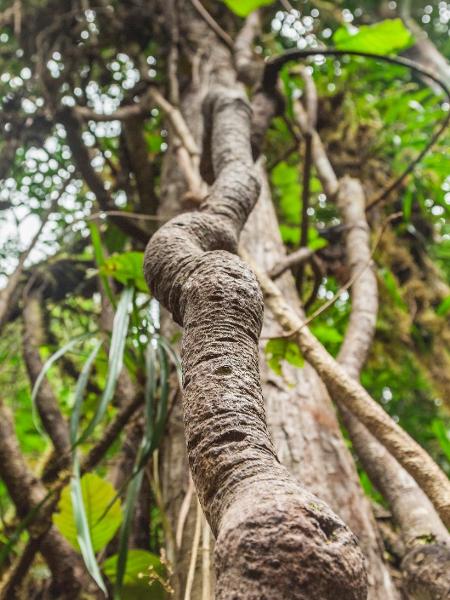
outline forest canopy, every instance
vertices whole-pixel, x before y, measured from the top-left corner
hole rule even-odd
[[[0,598],[211,599],[445,599],[450,587],[450,260],[450,3],[441,1],[295,0],[0,0]]]

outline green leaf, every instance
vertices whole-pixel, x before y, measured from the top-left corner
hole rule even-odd
[[[36,404],[36,398],[43,380],[51,366],[62,356],[74,348],[80,342],[88,338],[92,334],[84,334],[71,340],[47,359],[42,368],[34,384],[31,396],[31,400],[33,417],[33,421],[36,428],[41,434],[45,436],[47,435],[41,427]]]
[[[128,559],[126,569],[124,576],[124,584],[121,594],[121,600],[162,600],[167,597],[166,569],[158,556],[146,551],[133,549],[128,552]],[[115,554],[105,560],[102,567],[103,571],[113,585],[116,583],[118,556],[119,555]]]
[[[446,457],[450,462],[450,435],[443,422],[439,419],[434,419],[432,423],[432,430],[438,441],[440,446]]]
[[[144,253],[132,251],[114,255],[106,259],[100,269],[100,272],[107,277],[112,277],[124,285],[132,285],[141,291],[148,293],[148,288],[143,273],[143,269]]]
[[[122,587],[126,576],[129,559],[128,541],[133,520],[134,511],[138,495],[141,487],[144,471],[141,469],[132,479],[128,486],[125,502],[124,513],[124,517],[119,537],[119,545],[117,557],[116,576],[114,590],[114,600],[121,600],[122,596]]]
[[[108,298],[114,307],[115,305],[115,299],[107,278],[101,271],[101,269],[105,263],[105,257],[104,253],[99,229],[95,223],[91,222],[90,221],[89,226],[94,253],[95,261],[100,271],[100,279],[103,287]]]
[[[275,0],[224,0],[224,2],[230,10],[240,17],[245,17],[258,8],[272,4]]]
[[[412,45],[414,39],[410,32],[404,25],[401,19],[390,19],[366,26],[361,26],[357,31],[342,27],[337,30],[333,37],[333,41],[336,48],[340,50],[346,50],[368,52],[385,55],[400,51]]]
[[[116,499],[111,505],[112,500],[116,497],[116,491],[112,485],[95,474],[87,473],[81,479],[81,496],[75,495],[74,502],[77,506],[82,502],[85,509],[87,527],[91,538],[94,552],[98,552],[103,549],[114,536],[122,521],[122,513],[120,500]],[[63,536],[75,549],[80,550],[74,512],[71,499],[71,483],[63,489],[58,506],[58,512],[53,515],[53,522]]]
[[[78,434],[78,428],[81,415],[81,411],[84,395],[92,368],[95,360],[102,344],[102,340],[96,342],[96,344],[88,358],[78,378],[74,394],[74,399],[70,419],[70,435],[71,445],[75,446]]]
[[[342,334],[336,329],[334,327],[321,324],[316,324],[311,326],[311,330],[315,337],[323,344],[338,344],[342,342],[343,338]]]
[[[109,353],[108,364],[108,369],[105,388],[95,414],[77,441],[78,444],[84,441],[93,431],[104,415],[108,406],[114,395],[118,378],[122,369],[125,345],[129,322],[129,309],[133,294],[132,288],[124,288],[114,317],[112,335]]]
[[[450,311],[450,296],[447,296],[438,306],[436,309],[436,314],[440,316],[446,316]]]
[[[265,351],[268,364],[276,374],[281,375],[282,371],[281,361],[284,360],[290,364],[297,367],[302,367],[304,364],[304,360],[296,343],[284,338],[273,338],[266,343]]]
[[[76,541],[88,571],[101,590],[107,595],[107,590],[100,571],[95,554],[93,535],[86,505],[91,506],[88,488],[84,489],[80,476],[80,471],[78,458],[75,452],[74,463],[74,473],[70,483],[70,494],[71,506],[76,529]]]
[[[396,305],[403,310],[406,310],[406,305],[402,298],[401,294],[396,278],[390,270],[386,268],[382,268],[380,271],[380,275],[381,275],[384,281],[385,286],[389,294]]]

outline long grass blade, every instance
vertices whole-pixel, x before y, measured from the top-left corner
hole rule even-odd
[[[94,551],[87,517],[83,499],[79,463],[77,452],[75,451],[73,466],[73,475],[71,479],[71,497],[77,533],[77,539],[84,562],[88,571],[101,590],[107,595],[107,590],[100,571]]]
[[[43,380],[50,368],[55,362],[79,343],[89,338],[92,334],[88,333],[89,334],[84,334],[71,340],[49,357],[43,366],[36,380],[32,390],[31,398],[33,422],[36,428],[43,436],[47,437],[47,435],[40,426],[40,420],[36,405],[36,398]]]
[[[79,424],[80,421],[82,405],[87,385],[94,362],[101,347],[103,341],[99,340],[96,344],[83,367],[78,379],[77,382],[74,394],[74,402],[71,413],[70,420],[70,437],[71,445],[75,446],[77,441]]]
[[[128,541],[131,529],[136,502],[138,497],[142,482],[144,471],[140,470],[132,479],[128,486],[124,508],[124,515],[119,535],[118,558],[117,562],[116,579],[114,589],[114,600],[121,600],[121,591],[126,570],[128,554]]]
[[[95,261],[99,270],[105,263],[105,258],[102,245],[99,228],[97,226],[94,222],[90,222],[89,226],[94,253]],[[106,294],[111,303],[113,307],[116,307],[116,300],[115,298],[108,280],[108,277],[100,271],[99,273],[99,277]]]
[[[121,296],[115,315],[113,323],[113,328],[108,361],[108,369],[105,387],[96,411],[93,417],[77,441],[78,444],[86,440],[93,431],[104,415],[108,406],[114,395],[118,378],[122,369],[124,352],[129,322],[129,310],[133,292],[133,288],[125,288]]]

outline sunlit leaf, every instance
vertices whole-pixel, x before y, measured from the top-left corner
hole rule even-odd
[[[302,367],[304,364],[304,360],[296,343],[285,338],[273,338],[266,343],[265,351],[268,364],[276,374],[281,375],[282,373],[282,362],[283,360],[296,367]]]
[[[129,322],[129,311],[133,294],[132,288],[124,288],[114,317],[112,335],[109,352],[108,363],[108,369],[105,387],[96,411],[93,417],[79,438],[77,442],[80,443],[85,440],[93,431],[104,415],[108,406],[114,395],[118,378],[122,369],[125,345]]]
[[[167,592],[168,586],[166,582],[166,570],[159,557],[156,555],[146,551],[133,549],[128,552],[128,559],[123,582],[124,583],[121,594],[121,600],[162,600],[168,596]],[[118,555],[116,554],[105,560],[102,567],[103,571],[113,585],[116,583]]]
[[[93,550],[97,552],[103,549],[112,538],[122,522],[122,512],[120,500],[118,498],[111,504],[117,494],[112,484],[93,473],[88,473],[81,478],[81,497],[77,493],[74,500],[78,505],[82,501],[85,508],[86,521],[92,542]],[[71,486],[70,484],[63,489],[58,506],[58,512],[54,514],[53,521],[60,532],[74,548],[80,550],[79,541],[71,497]]]
[[[389,19],[370,25],[366,25],[362,26],[358,29],[354,28],[341,27],[335,33],[333,37],[334,44],[337,49],[368,52],[385,55],[403,50],[411,45],[414,41],[410,31],[406,28],[401,19]]]
[[[445,316],[450,313],[450,296],[447,296],[438,306],[436,309],[436,313],[440,316]]]
[[[239,16],[245,17],[258,8],[272,4],[275,0],[223,0],[224,2],[230,10]]]
[[[76,530],[76,544],[81,553],[87,569],[99,587],[106,595],[107,591],[97,561],[95,554],[94,529],[96,522],[100,522],[100,514],[97,519],[92,514],[95,507],[95,499],[91,490],[93,487],[93,482],[89,483],[90,480],[85,478],[83,483],[80,477],[80,472],[78,459],[75,454],[73,476],[70,482],[70,506]],[[100,543],[98,531],[96,538],[99,550],[107,544]],[[57,524],[55,520],[58,515],[54,515],[54,522]],[[104,531],[106,531],[105,523],[103,523]]]
[[[125,285],[132,285],[141,291],[148,293],[148,287],[145,281],[143,273],[143,268],[144,252],[125,252],[123,253],[114,255],[106,259],[100,269],[102,274],[113,278]]]
[[[432,423],[432,430],[437,439],[442,450],[446,456],[448,461],[450,462],[450,431],[446,427],[443,422],[439,419],[435,419]]]

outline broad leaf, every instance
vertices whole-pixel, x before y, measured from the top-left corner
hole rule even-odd
[[[106,276],[112,277],[124,285],[132,285],[141,291],[148,293],[148,287],[145,281],[143,273],[143,264],[144,256],[143,252],[125,252],[123,253],[114,255],[106,259],[100,269],[101,273]]]
[[[446,427],[443,421],[439,419],[435,419],[432,423],[432,430],[437,439],[442,450],[446,456],[450,462],[450,433]]]
[[[95,552],[102,550],[113,537],[122,522],[122,513],[120,499],[113,501],[116,496],[116,491],[112,485],[95,474],[86,474],[81,479],[81,493],[93,548]],[[60,532],[74,548],[80,550],[77,535],[77,530],[71,498],[70,484],[63,489],[58,506],[58,512],[54,514],[53,521]]]
[[[128,558],[123,580],[124,584],[121,593],[121,600],[158,600],[162,600],[168,596],[168,585],[166,581],[166,571],[164,566],[158,556],[147,551],[134,549],[128,552]],[[116,581],[118,555],[116,554],[106,559],[103,565],[103,571],[113,585]]]
[[[240,17],[245,17],[258,8],[272,4],[275,0],[224,0],[224,2],[230,10]]]
[[[400,51],[412,45],[414,39],[409,31],[404,25],[401,19],[388,19],[372,25],[362,26],[357,30],[342,27],[337,30],[333,37],[333,41],[336,48],[340,50],[348,50],[375,53],[385,55]]]
[[[282,368],[281,361],[284,360],[290,364],[297,367],[302,367],[304,364],[304,360],[296,343],[285,338],[273,338],[266,343],[265,351],[268,364],[276,374],[281,375],[282,373]]]

